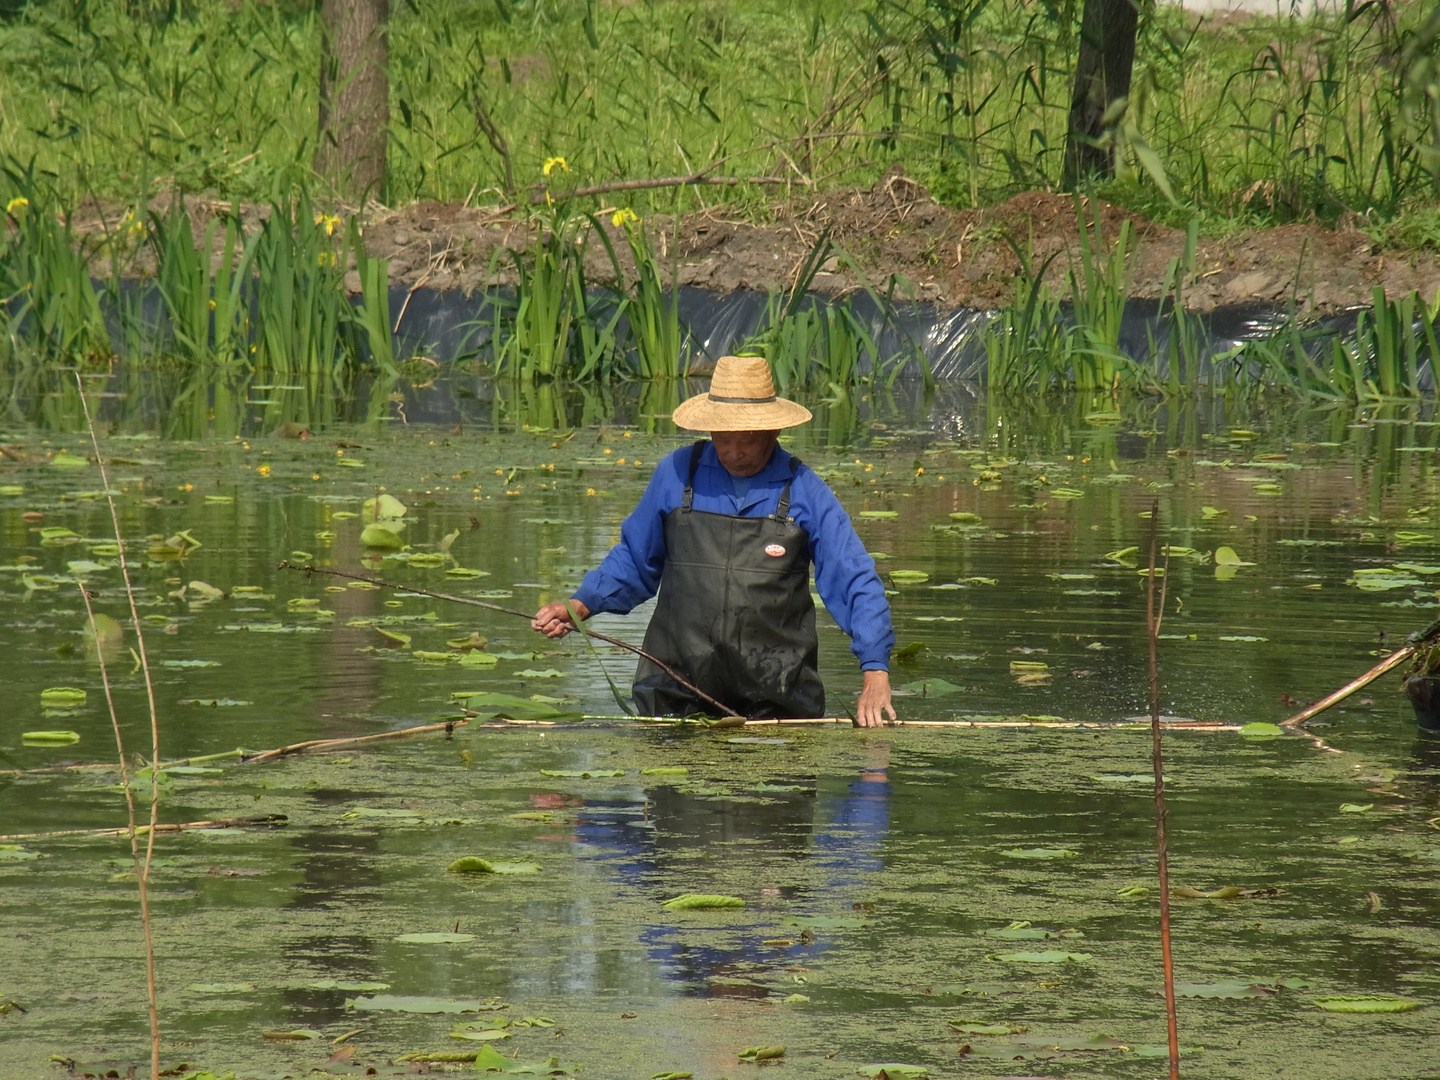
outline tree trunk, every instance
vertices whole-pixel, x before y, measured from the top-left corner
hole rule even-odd
[[[1084,0],[1078,58],[1073,91],[1062,178],[1062,189],[1069,191],[1092,176],[1114,176],[1114,148],[1093,145],[1104,133],[1104,117],[1113,103],[1129,95],[1136,44],[1139,0]],[[1119,119],[1111,117],[1112,125]]]
[[[339,193],[353,198],[382,197],[385,177],[389,114],[388,95],[388,45],[387,30],[389,0],[321,0],[322,49],[319,103],[319,137],[314,164],[316,172],[333,184]]]

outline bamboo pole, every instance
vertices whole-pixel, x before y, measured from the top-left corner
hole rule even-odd
[[[285,826],[288,822],[286,815],[263,815],[255,817],[215,819],[195,822],[148,825],[140,825],[133,827],[65,830],[45,833],[26,833],[0,836],[0,841],[47,839],[53,837],[76,836],[106,837],[117,836],[148,835],[154,832],[175,832],[191,830],[230,828],[273,828]]]
[[[1430,641],[1440,629],[1432,628],[1425,637],[1396,651],[1366,672],[1319,701],[1280,723],[1281,728],[1293,728],[1304,723],[1348,697],[1355,692],[1412,658],[1416,652]]]

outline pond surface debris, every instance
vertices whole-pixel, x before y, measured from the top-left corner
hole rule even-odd
[[[1163,1041],[1146,729],[1122,722],[1145,710],[1143,516],[1159,498],[1169,593],[1160,644],[1165,714],[1240,730],[1165,733],[1180,1033],[1188,1071],[1237,1080],[1286,1070],[1349,1080],[1426,1076],[1440,1035],[1440,983],[1431,915],[1440,897],[1440,745],[1421,737],[1394,675],[1365,688],[1311,725],[1334,754],[1279,732],[1276,723],[1364,670],[1433,618],[1440,573],[1439,425],[1429,405],[1303,409],[1290,400],[975,398],[960,386],[814,403],[819,423],[786,443],[838,491],[889,588],[901,650],[891,667],[903,719],[968,724],[858,732],[840,724],[730,728],[581,720],[617,712],[607,679],[627,684],[632,656],[533,636],[519,620],[400,591],[277,571],[279,560],[311,561],[526,610],[565,595],[606,550],[662,454],[686,441],[661,419],[652,386],[596,399],[561,386],[520,391],[457,376],[423,387],[384,385],[379,406],[361,397],[315,416],[299,390],[179,429],[135,400],[106,399],[101,444],[131,551],[162,722],[161,822],[237,822],[159,834],[153,883],[165,1057],[248,1078],[459,1068],[540,1075],[720,1077],[779,1067],[789,1076],[1154,1076]],[[107,657],[128,738],[143,743],[144,701],[105,502],[72,402],[61,395],[13,409],[0,434],[0,642],[8,657],[0,814],[0,865],[7,932],[0,946],[0,1075],[97,1075],[147,1058],[139,932],[126,842],[118,783],[114,756],[95,656]],[[432,733],[243,764],[239,752],[430,725]],[[849,703],[858,687],[842,636],[822,613],[821,664],[833,702]],[[630,642],[643,636],[644,610],[595,627]],[[79,584],[108,621],[87,632]],[[381,522],[396,544],[361,539]]]

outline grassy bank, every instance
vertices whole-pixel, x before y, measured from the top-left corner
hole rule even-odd
[[[504,135],[517,188],[540,183],[545,161],[562,156],[568,169],[548,178],[556,186],[687,174],[720,160],[714,175],[780,178],[793,187],[868,183],[897,161],[950,205],[978,205],[1058,181],[1076,43],[1077,3],[945,0],[844,3],[840,0],[549,4],[533,0],[417,0],[394,8],[391,38],[392,114],[388,203],[414,199],[504,201],[505,164],[476,126],[477,102]],[[1183,224],[1198,213],[1208,233],[1241,221],[1264,224],[1365,213],[1373,227],[1411,245],[1440,243],[1440,217],[1423,205],[1435,192],[1434,42],[1421,30],[1428,8],[1406,2],[1303,17],[1205,19],[1166,5],[1143,15],[1129,114],[1117,130],[1127,167],[1106,194]],[[55,1],[30,3],[0,24],[1,150],[54,175],[73,200],[92,194],[125,200],[158,184],[249,200],[273,199],[308,179],[314,148],[319,40],[312,6],[193,0],[152,18],[128,18],[122,5]],[[681,209],[701,200],[732,200],[762,213],[764,188],[744,186],[679,194]],[[637,209],[676,205],[674,192],[634,196]],[[1180,205],[1172,208],[1153,179],[1163,172]]]

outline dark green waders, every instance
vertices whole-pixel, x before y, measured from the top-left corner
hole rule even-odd
[[[664,532],[667,553],[655,610],[644,640],[644,648],[718,700],[746,717],[770,718],[823,717],[826,695],[817,670],[818,645],[810,583],[810,546],[807,533],[788,518],[791,481],[787,481],[772,516],[754,518],[692,510],[693,488],[704,441],[693,446],[682,504],[665,515]],[[640,714],[678,716],[715,712],[714,707],[678,685],[655,665],[641,659],[632,691]]]

